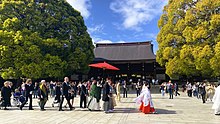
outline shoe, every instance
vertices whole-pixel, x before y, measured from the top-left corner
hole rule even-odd
[[[151,113],[153,114],[158,114],[156,111],[154,112]]]
[[[8,108],[4,108],[4,110],[10,110]]]
[[[29,110],[35,110],[33,108],[29,108]]]
[[[110,112],[108,111],[104,111],[106,114]]]
[[[22,110],[22,107],[20,105],[20,110]]]
[[[41,111],[47,111],[45,109],[41,109]]]
[[[59,111],[65,111],[63,109],[59,109]]]
[[[109,110],[109,113],[112,113],[113,111],[114,110]]]

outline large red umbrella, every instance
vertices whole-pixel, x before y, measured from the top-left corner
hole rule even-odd
[[[102,68],[104,71],[105,69],[112,70],[118,70],[120,69],[116,67],[105,62],[101,63],[91,64],[88,66],[98,68]]]

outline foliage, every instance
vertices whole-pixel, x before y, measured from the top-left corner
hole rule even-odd
[[[166,66],[166,73],[171,77],[183,75],[189,76],[201,76],[205,77],[216,76],[220,76],[220,20],[220,0],[169,0],[169,4],[164,7],[163,13],[160,18],[158,22],[158,26],[160,29],[157,39],[159,45],[159,49],[157,52],[157,62],[162,66]]]
[[[55,78],[59,78],[65,75],[70,75],[74,73],[88,73],[88,64],[94,59],[92,41],[88,33],[82,17],[79,12],[75,10],[64,0],[1,0],[0,5],[0,61],[1,75],[4,79],[25,77],[32,78],[45,78],[50,77]]]

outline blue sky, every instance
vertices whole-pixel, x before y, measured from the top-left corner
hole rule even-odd
[[[168,0],[67,0],[73,8],[79,11],[84,18],[85,23],[88,29],[88,31],[94,43],[115,43],[134,42],[153,41],[154,47],[154,53],[158,49],[156,39],[157,33],[158,35],[159,30],[157,26],[158,19],[159,19],[163,9],[163,6],[167,4]]]

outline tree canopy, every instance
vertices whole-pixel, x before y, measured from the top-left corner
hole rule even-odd
[[[159,45],[159,50],[157,51],[157,55],[156,59],[159,64],[166,67],[166,72],[170,77],[174,77],[182,75],[191,76],[216,77],[220,76],[220,13],[220,0],[169,0],[169,4],[164,7],[163,13],[160,18],[158,22],[158,27],[161,29],[157,37],[157,41]]]
[[[89,69],[88,64],[94,59],[92,40],[87,31],[87,27],[85,26],[83,18],[78,11],[74,10],[65,0],[1,0],[0,5],[0,63],[1,75],[4,79],[25,77],[30,78],[46,78],[48,77],[57,78],[75,73],[87,73]]]

